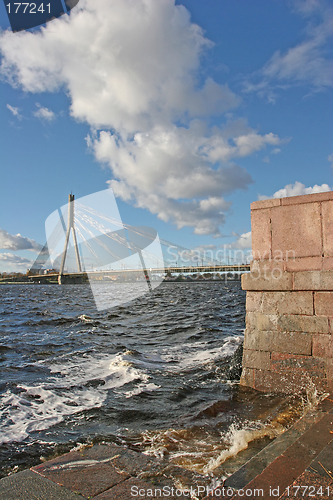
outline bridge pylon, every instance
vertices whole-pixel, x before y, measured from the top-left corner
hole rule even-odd
[[[69,241],[70,233],[72,230],[73,239],[78,271],[81,274],[82,270],[79,252],[76,235],[75,229],[74,218],[74,195],[70,193],[68,201],[68,223],[65,241],[63,254],[59,274],[58,280],[60,285],[62,281],[62,275],[63,275],[66,258]]]

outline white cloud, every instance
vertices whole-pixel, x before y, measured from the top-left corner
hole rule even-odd
[[[30,250],[38,252],[42,250],[42,246],[35,241],[31,239],[21,236],[20,234],[14,235],[9,234],[6,230],[0,229],[0,248],[3,249],[15,251],[22,250]],[[7,254],[1,254],[4,255],[9,255]]]
[[[199,74],[201,58],[213,44],[205,38],[202,29],[191,22],[189,12],[173,0],[82,0],[70,16],[63,16],[35,32],[3,33],[0,37],[0,50],[3,56],[1,68],[2,75],[12,84],[28,92],[51,92],[63,89],[71,100],[70,111],[75,120],[87,122],[93,129],[87,141],[97,160],[108,164],[112,172],[111,186],[118,197],[137,206],[148,210],[163,220],[174,222],[179,229],[185,226],[193,227],[196,234],[220,234],[219,226],[223,224],[230,204],[223,199],[223,195],[239,189],[246,189],[252,179],[245,169],[228,162],[250,155],[267,147],[278,146],[282,142],[274,133],[259,134],[239,119],[220,128],[207,126],[207,116],[223,114],[240,104],[240,98],[225,85],[218,84],[211,77],[200,83]]]
[[[19,108],[11,106],[10,104],[7,104],[7,109],[9,109],[13,115],[19,119],[19,120],[23,118],[22,117],[19,111]]]
[[[315,185],[312,187],[307,187],[297,180],[294,184],[290,184],[279,190],[272,195],[274,196],[259,195],[258,199],[260,200],[272,198],[280,198],[292,196],[296,196],[331,191],[329,184]]]
[[[329,162],[331,162],[331,166],[333,167],[333,154],[332,154],[330,155],[329,155],[327,159],[328,159]]]
[[[0,262],[5,264],[26,267],[27,265],[31,265],[33,261],[10,253],[0,253]]]
[[[55,113],[51,110],[45,107],[42,107],[40,104],[36,103],[36,105],[38,108],[38,110],[33,113],[35,117],[40,118],[38,119],[49,121],[49,122],[54,120],[55,118]]]
[[[333,86],[333,60],[330,56],[330,47],[333,34],[333,6],[324,1],[310,0],[294,1],[295,10],[303,16],[309,18],[309,22],[305,31],[306,35],[303,41],[283,52],[277,50],[262,69],[253,74],[251,79],[245,83],[245,92],[257,92],[259,96],[266,97],[269,101],[274,103],[277,97],[276,90],[293,85],[310,85],[314,91],[323,90]]]
[[[250,230],[249,232],[241,234],[242,235],[234,235],[238,237],[237,238],[233,243],[225,245],[223,245],[223,248],[232,249],[246,250],[252,248],[252,234]]]

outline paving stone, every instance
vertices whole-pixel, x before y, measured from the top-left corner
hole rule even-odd
[[[3,500],[79,500],[83,500],[82,496],[74,493],[62,487],[32,471],[28,470],[7,477],[0,480],[0,499]]]
[[[96,465],[72,465],[68,468],[54,469],[45,469],[41,474],[57,484],[64,486],[70,490],[80,493],[87,497],[93,497],[130,477],[129,475],[123,472],[119,472],[112,466],[107,463],[99,463]]]
[[[243,488],[259,474],[263,472],[265,468],[279,456],[285,452],[287,448],[297,440],[302,434],[308,430],[319,420],[323,417],[323,413],[319,411],[313,414],[309,413],[298,421],[289,429],[269,444],[254,457],[226,480],[224,484],[235,489]]]
[[[159,486],[155,486],[150,483],[140,480],[136,478],[131,478],[105,491],[94,498],[94,500],[126,500],[138,498],[144,500],[150,500],[153,498],[160,498],[164,495],[159,495],[159,491],[164,487]],[[151,491],[154,495],[149,495]],[[156,495],[154,494],[156,489]]]
[[[284,500],[294,499],[295,500],[304,500],[304,498],[313,498],[323,500],[331,500],[333,492],[333,481],[329,479],[321,477],[318,474],[306,471],[299,476],[293,484],[289,486],[289,489],[284,491],[280,498]],[[302,488],[302,486],[314,487],[314,489],[308,489]],[[310,492],[312,495],[308,496]],[[325,494],[329,492],[329,495]],[[301,487],[298,489],[297,486]]]
[[[32,468],[35,471],[43,474],[43,472],[67,468],[78,467],[83,467],[89,464],[95,464],[110,459],[116,455],[119,454],[122,448],[113,444],[109,444],[105,445],[97,445],[90,447],[85,447],[80,450],[72,451],[64,455],[55,458]]]
[[[325,412],[329,412],[329,411],[333,410],[333,396],[328,396],[318,405],[318,409]]]
[[[319,454],[311,463],[307,470],[310,472],[314,472],[331,480],[333,480],[333,435],[332,440]],[[332,492],[333,495],[333,489]]]
[[[159,462],[157,460],[147,456],[143,454],[129,449],[120,447],[114,459],[110,462],[118,471],[123,471],[130,475],[135,476],[144,471],[150,471],[159,466]]]

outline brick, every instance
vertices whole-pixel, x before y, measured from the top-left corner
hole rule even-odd
[[[254,369],[243,367],[240,381],[240,385],[242,385],[248,387],[254,388]]]
[[[270,353],[261,351],[244,349],[243,354],[243,366],[247,368],[252,368],[265,369],[269,370],[271,365],[270,358]]]
[[[277,352],[291,354],[311,355],[312,351],[312,338],[311,334],[300,332],[274,332],[268,331],[266,332],[260,332],[259,341],[259,349],[263,351]]]
[[[274,277],[270,276],[270,278],[259,277],[255,277],[252,273],[247,273],[242,275],[242,287],[244,290],[255,291],[280,291],[278,290],[287,291],[293,289],[293,277],[292,273],[283,272],[280,277]]]
[[[286,261],[285,266],[285,270],[290,272],[309,271],[322,270],[322,264],[323,258],[318,256],[319,257],[307,257],[297,258]]]
[[[296,314],[313,315],[313,293],[309,291],[285,292],[286,291],[276,292],[268,292],[266,291],[262,293],[261,307],[261,311],[269,314],[273,313],[278,314]]]
[[[281,204],[281,198],[274,198],[276,199],[259,200],[251,203],[251,210],[255,210],[269,208],[282,205]]]
[[[333,290],[333,271],[307,271],[294,273],[294,290],[324,290]]]
[[[333,256],[333,240],[332,236],[333,232],[333,200],[322,203],[322,215],[323,237],[323,246],[324,256]]]
[[[318,315],[333,316],[333,292],[315,292],[314,295],[314,304],[315,314]]]
[[[248,292],[246,295],[246,311],[249,312],[253,311],[251,312],[259,311],[261,307],[262,292]]]
[[[317,335],[313,335],[313,345],[312,352],[313,356],[317,357],[326,358],[333,358],[333,339],[331,335],[319,334],[315,334]]]
[[[247,328],[254,330],[266,331],[269,330],[276,330],[277,328],[278,316],[273,314],[269,315],[258,312],[248,312],[246,315],[246,322]]]
[[[310,203],[306,204],[276,207],[271,210],[272,244],[272,253],[279,251],[285,255],[290,251],[294,251],[294,258],[301,257],[322,256],[322,239],[321,228],[320,207],[320,203]]]
[[[296,332],[319,333],[329,333],[329,329],[328,318],[323,316],[317,316],[295,315],[283,315],[279,317],[277,324],[278,329],[288,332]]]
[[[291,205],[295,205],[307,203],[323,202],[328,200],[332,200],[333,198],[333,191],[329,191],[327,192],[319,193],[315,193],[307,195],[301,195],[299,196],[282,198],[281,203],[284,206]]]
[[[244,339],[244,348],[247,349],[254,349],[258,350],[259,348],[259,336],[260,334],[258,330],[251,330],[247,329],[245,330]]]
[[[311,377],[317,377],[324,378],[326,375],[326,365],[325,360],[316,358],[312,356],[304,356],[292,354],[278,353],[271,353],[271,370],[274,371],[284,372],[291,371],[301,371],[308,374]]]

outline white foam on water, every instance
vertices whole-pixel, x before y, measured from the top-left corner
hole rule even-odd
[[[131,397],[147,391],[150,392],[160,388],[162,386],[157,385],[153,383],[146,383],[148,384],[143,383],[141,384],[139,384],[134,390],[130,391],[126,391],[124,394],[126,398],[130,398]]]
[[[239,428],[234,424],[231,425],[228,432],[224,438],[229,441],[229,446],[220,452],[218,456],[211,458],[207,464],[203,469],[203,473],[209,473],[211,472],[222,464],[228,459],[236,456],[239,452],[248,448],[250,442],[264,437],[268,437],[272,439],[283,433],[285,429],[282,425],[280,426],[267,424],[265,425],[259,424],[257,428],[252,427],[256,424],[254,422],[248,426],[245,425],[243,428]]]
[[[69,361],[63,360],[50,366],[51,376],[44,382],[31,386],[22,384],[17,387],[23,391],[16,395],[9,390],[0,397],[0,418],[2,430],[0,438],[0,444],[13,441],[21,441],[29,436],[33,432],[47,429],[60,422],[67,416],[97,407],[101,407],[107,396],[108,391],[125,385],[136,380],[139,386],[128,392],[127,397],[146,390],[154,390],[157,386],[148,383],[149,377],[144,371],[134,367],[128,355],[119,353],[114,355],[102,355],[98,357],[88,356],[76,356]],[[94,387],[88,385],[94,380]]]
[[[209,348],[209,342],[195,342],[191,344],[184,344],[169,348],[165,353],[161,350],[161,359],[171,364],[168,368],[174,367],[180,370],[187,369],[213,362],[224,358],[233,354],[242,340],[242,337],[229,336],[231,337],[225,337],[223,345],[217,347]]]
[[[87,409],[101,406],[106,396],[99,391],[91,391],[87,389],[80,390],[66,391],[66,394],[58,394],[52,389],[47,389],[46,384],[32,387],[24,385],[18,386],[25,391],[18,395],[8,391],[1,397],[0,418],[2,422],[2,430],[0,440],[0,444],[13,441],[21,441],[33,432],[47,429],[60,422],[68,415],[74,414]]]

